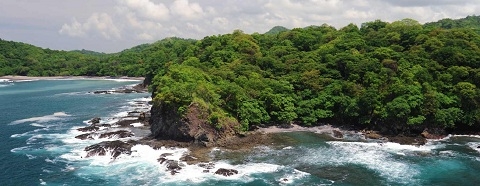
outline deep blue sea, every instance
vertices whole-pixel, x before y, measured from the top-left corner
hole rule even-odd
[[[122,155],[114,159],[109,156],[98,156],[86,158],[83,150],[86,146],[100,142],[100,139],[88,140],[79,140],[74,137],[81,134],[76,128],[87,126],[87,121],[95,117],[101,117],[103,121],[110,122],[135,107],[135,101],[144,100],[150,94],[94,94],[88,93],[97,90],[106,90],[134,84],[139,82],[104,80],[44,80],[38,81],[18,82],[0,85],[0,185],[164,185],[463,185],[468,186],[480,184],[480,136],[450,136],[442,140],[430,141],[425,146],[414,146],[353,140],[333,140],[325,135],[305,132],[277,133],[278,144],[274,146],[260,146],[249,152],[232,152],[216,148],[210,152],[216,168],[229,168],[238,170],[239,174],[228,177],[202,172],[202,168],[197,165],[182,164],[182,169],[178,174],[172,175],[157,160],[161,154],[170,153],[170,158],[179,159],[188,149],[154,149],[144,145],[135,145],[131,155]],[[135,139],[139,137],[130,137],[122,140]]]

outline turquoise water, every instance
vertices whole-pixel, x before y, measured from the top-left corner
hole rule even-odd
[[[91,144],[101,142],[97,139],[84,141],[73,138],[80,133],[74,129],[87,125],[85,121],[97,116],[107,120],[123,114],[134,106],[130,102],[142,99],[149,94],[117,94],[99,95],[87,93],[96,90],[104,90],[133,84],[137,82],[126,82],[91,80],[57,80],[47,81],[17,82],[13,84],[0,86],[0,139],[0,185],[479,185],[480,178],[480,138],[475,136],[454,136],[438,141],[431,141],[427,145],[418,147],[391,143],[368,143],[352,141],[333,141],[328,136],[305,132],[283,133],[276,136],[278,143],[272,147],[260,146],[249,152],[232,152],[214,148],[210,154],[215,160],[215,168],[230,168],[238,170],[239,174],[229,177],[225,177],[208,173],[202,173],[203,169],[196,165],[183,164],[179,174],[172,175],[166,170],[165,165],[158,164],[157,159],[162,153],[172,153],[171,159],[178,159],[187,149],[154,149],[141,145],[134,146],[132,155],[122,155],[113,160],[110,156],[85,158],[83,148]]]

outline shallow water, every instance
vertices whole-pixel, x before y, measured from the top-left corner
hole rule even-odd
[[[85,126],[87,121],[95,116],[106,120],[113,117],[125,116],[126,112],[134,106],[134,100],[141,100],[149,94],[122,94],[100,95],[87,93],[96,90],[102,90],[129,85],[136,82],[123,82],[92,80],[63,80],[61,81],[44,81],[18,82],[11,85],[0,87],[0,110],[3,114],[0,118],[1,133],[0,160],[0,185],[477,185],[480,181],[480,138],[475,136],[453,136],[442,140],[432,141],[420,147],[390,143],[369,143],[353,141],[336,141],[326,135],[304,132],[281,133],[275,135],[276,144],[272,146],[260,146],[249,152],[234,152],[217,149],[211,150],[210,155],[214,160],[215,168],[206,173],[202,173],[205,169],[196,165],[189,165],[181,162],[182,169],[176,175],[171,175],[164,165],[158,163],[157,159],[164,153],[170,153],[169,159],[178,160],[183,154],[188,153],[188,149],[156,149],[143,145],[134,145],[132,155],[122,155],[113,160],[111,156],[97,156],[86,158],[83,150],[86,146],[100,142],[100,139],[88,140],[81,140],[73,138],[82,133],[74,129]],[[212,174],[218,168],[238,169],[239,174],[228,177]],[[147,135],[141,130],[131,130],[141,136]],[[121,140],[136,139],[140,137],[132,137]]]

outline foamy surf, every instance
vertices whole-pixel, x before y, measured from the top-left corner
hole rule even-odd
[[[63,112],[55,112],[54,114],[37,117],[28,118],[24,119],[17,120],[10,123],[10,125],[15,125],[30,122],[40,123],[44,123],[56,120],[61,120],[65,118],[66,117],[71,116]]]
[[[133,145],[131,155],[122,154],[114,159],[108,151],[107,156],[94,156],[87,158],[76,157],[71,160],[88,162],[88,166],[75,168],[82,175],[113,177],[120,179],[122,183],[134,183],[140,180],[149,180],[157,183],[196,184],[213,180],[229,180],[237,182],[248,183],[256,180],[259,174],[269,174],[273,173],[278,174],[276,180],[280,183],[284,182],[289,184],[310,175],[308,173],[278,165],[266,163],[250,163],[235,165],[229,163],[225,161],[210,162],[216,167],[205,173],[206,169],[196,164],[189,165],[185,162],[181,161],[181,157],[188,153],[188,149],[184,148],[166,148],[154,149],[146,145]],[[181,168],[178,172],[172,175],[168,169],[166,164],[159,163],[158,158],[166,154],[168,160],[178,161]],[[238,174],[227,176],[220,175],[213,173],[220,168],[237,170]],[[144,175],[141,177],[121,177],[118,175]],[[114,174],[105,170],[116,170]]]

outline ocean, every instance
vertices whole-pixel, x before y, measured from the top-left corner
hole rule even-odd
[[[139,126],[138,130],[129,129],[135,136],[120,138],[114,136],[106,139],[95,136],[91,139],[83,140],[74,137],[83,133],[75,129],[87,126],[92,118],[99,117],[103,123],[114,123],[118,117],[126,117],[127,113],[137,108],[139,102],[149,102],[149,93],[135,93],[93,94],[92,91],[113,89],[140,83],[133,81],[105,80],[40,80],[0,84],[0,142],[0,185],[185,185],[463,185],[467,186],[480,184],[480,136],[450,136],[441,140],[430,141],[424,146],[401,145],[394,143],[383,143],[361,140],[356,137],[336,141],[327,135],[308,132],[293,132],[276,134],[277,143],[272,146],[260,146],[250,151],[237,152],[216,148],[209,152],[215,168],[205,174],[203,168],[195,164],[189,165],[178,159],[189,150],[182,148],[168,148],[154,149],[145,145],[134,145],[131,155],[123,154],[113,159],[112,155],[87,157],[83,148],[107,140],[135,140],[147,135],[148,131]],[[162,155],[168,154],[169,159],[179,160],[182,169],[173,175],[157,159]],[[228,177],[214,174],[214,170],[219,168],[235,169],[239,173]]]

